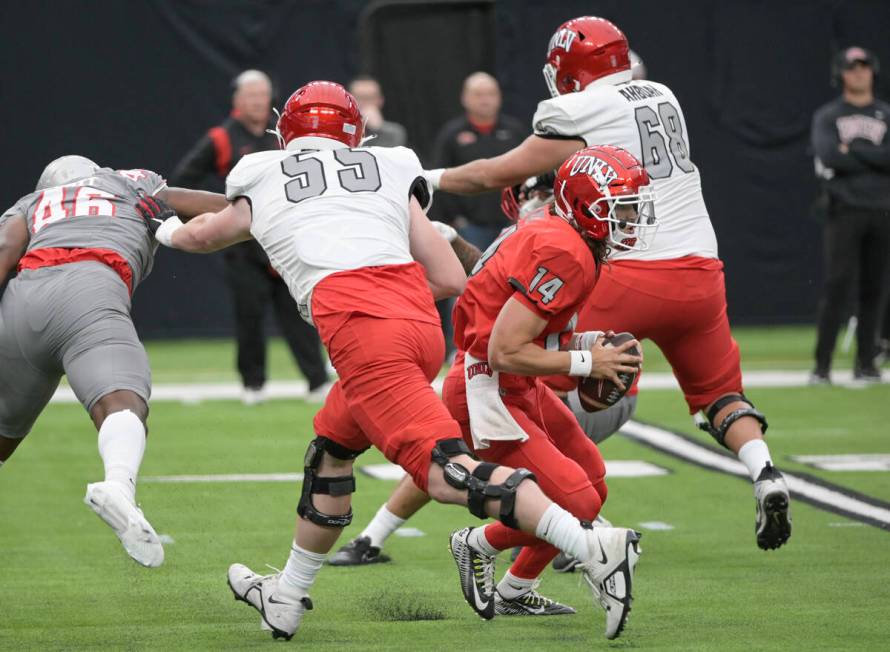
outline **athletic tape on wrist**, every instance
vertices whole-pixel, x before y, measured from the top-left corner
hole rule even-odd
[[[155,235],[156,240],[167,247],[173,247],[172,240],[173,233],[184,225],[178,216],[173,216],[164,221],[158,229]]]
[[[592,355],[590,351],[573,350],[569,351],[571,359],[569,374],[573,376],[579,376],[586,377],[590,375],[592,371]]]
[[[433,189],[434,190],[438,190],[440,187],[441,178],[445,171],[445,168],[438,168],[440,169],[429,170],[425,171],[425,176],[427,180]]]

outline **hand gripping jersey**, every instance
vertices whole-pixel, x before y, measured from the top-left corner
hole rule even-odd
[[[558,350],[560,335],[574,330],[577,311],[593,290],[597,273],[593,255],[578,233],[563,218],[548,216],[509,227],[487,250],[470,276],[463,294],[458,298],[453,312],[454,340],[457,348],[478,359],[487,360],[489,339],[496,318],[509,298],[513,297],[549,323],[535,342],[546,349]],[[500,373],[500,387],[524,389],[533,385],[533,379]]]
[[[149,232],[143,219],[134,208],[140,193],[152,195],[166,187],[164,179],[154,172],[140,169],[120,170],[102,168],[93,176],[77,180],[67,185],[54,187],[32,193],[22,198],[0,217],[0,224],[16,214],[24,215],[27,220],[29,243],[19,266],[19,270],[86,260],[98,260],[115,269],[131,291],[150,273],[157,244]]]
[[[566,94],[540,102],[533,120],[534,134],[546,138],[580,138],[588,145],[612,145],[624,148],[644,164],[655,188],[655,213],[659,221],[658,230],[649,248],[644,251],[613,251],[611,259],[663,260],[691,256],[717,258],[717,243],[702,194],[699,171],[690,158],[689,137],[681,107],[671,90],[662,84],[643,80],[636,80],[616,85],[593,83],[581,92]]]
[[[330,140],[335,149],[267,151],[244,156],[227,178],[226,197],[232,201],[241,196],[248,198],[252,208],[251,233],[267,253],[272,265],[285,281],[298,304],[302,316],[311,322],[312,289],[323,279],[338,272],[413,263],[409,245],[409,199],[418,184],[424,183],[420,162],[412,150],[403,147],[389,148],[368,147],[351,149]]]

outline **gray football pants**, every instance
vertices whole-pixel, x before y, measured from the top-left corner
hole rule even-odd
[[[580,408],[576,408],[563,399],[570,408],[587,436],[595,443],[599,444],[620,429],[634,414],[637,402],[637,395],[624,397],[611,407],[597,412],[588,412]]]
[[[150,396],[151,378],[147,355],[137,336],[130,314],[130,298],[126,286],[112,269],[98,262],[85,262],[24,271],[9,283],[0,302],[0,437],[19,438],[26,436],[55,391],[64,373],[78,399],[88,411],[106,394],[119,390],[131,390],[147,402]]]

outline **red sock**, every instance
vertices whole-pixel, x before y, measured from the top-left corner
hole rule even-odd
[[[494,549],[503,550],[518,546],[526,546],[540,543],[540,540],[532,534],[528,534],[508,527],[499,522],[495,522],[486,526],[484,532],[485,538]]]
[[[524,579],[535,579],[545,570],[547,566],[558,554],[559,550],[550,544],[543,542],[539,542],[535,545],[529,545],[524,547],[519,555],[510,568],[509,572],[516,577]]]

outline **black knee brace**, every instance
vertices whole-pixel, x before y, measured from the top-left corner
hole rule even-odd
[[[766,433],[768,426],[766,419],[743,394],[731,394],[720,398],[708,409],[705,419],[698,418],[697,423],[698,427],[707,432],[722,446],[726,447],[725,436],[731,425],[741,418],[747,416],[753,417],[760,423],[762,434]],[[713,425],[716,416],[726,405],[739,401],[747,403],[749,407],[739,408],[729,413],[718,426]]]
[[[351,508],[346,515],[327,515],[317,510],[312,501],[312,494],[325,494],[335,496],[344,496],[355,492],[355,475],[331,477],[321,477],[316,474],[325,452],[340,460],[353,460],[365,450],[357,451],[348,449],[327,438],[318,436],[309,444],[304,461],[304,475],[301,494],[297,509],[298,515],[318,525],[329,527],[346,527],[351,523],[353,515]]]
[[[482,461],[471,473],[460,463],[451,462],[450,458],[462,454],[472,455],[462,439],[440,440],[432,453],[433,461],[442,466],[446,482],[454,488],[468,491],[468,508],[471,514],[481,519],[489,518],[485,511],[485,501],[489,499],[500,499],[500,508],[498,518],[503,524],[514,529],[519,527],[515,517],[515,505],[516,491],[520,483],[527,479],[536,481],[534,474],[526,469],[517,469],[501,484],[490,484],[489,479],[494,471],[499,465]]]

